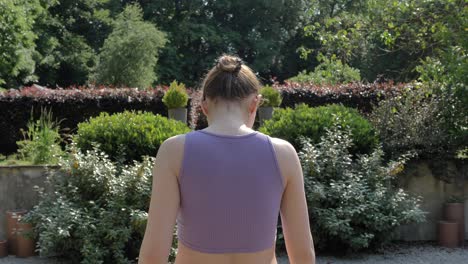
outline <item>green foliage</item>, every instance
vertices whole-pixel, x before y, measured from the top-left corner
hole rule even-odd
[[[393,1],[384,0],[334,1],[313,0],[310,9],[311,15],[318,14],[305,28],[306,34],[320,42],[321,46],[314,50],[306,50],[305,54],[313,52],[321,52],[329,56],[335,54],[344,62],[360,69],[364,77],[369,80],[373,80],[380,75],[400,81],[407,81],[417,77],[414,70],[424,57],[438,57],[452,46],[468,47],[467,40],[464,30],[467,26],[466,11],[466,4],[464,0],[415,0]]]
[[[360,81],[361,79],[359,70],[351,67],[346,64],[343,64],[341,60],[336,59],[336,55],[332,55],[331,59],[321,56],[319,56],[321,63],[315,68],[313,72],[308,73],[304,71],[300,73],[296,76],[287,80],[294,82],[305,83],[310,83],[318,85],[333,85],[354,82]]]
[[[66,257],[74,263],[133,263],[138,255],[145,228],[151,192],[153,157],[145,156],[140,162],[120,167],[110,161],[106,154],[95,148],[82,153],[73,143],[70,148],[70,157],[59,161],[60,170],[48,174],[48,184],[55,192],[40,190],[40,202],[26,217],[27,222],[33,223],[37,236],[38,250],[41,256],[57,255]]]
[[[157,29],[153,24],[143,21],[142,10],[137,4],[127,6],[122,13],[118,15],[113,27],[113,31],[105,41],[100,53],[95,75],[93,80],[100,84],[109,84],[117,86],[136,87],[143,89],[150,87],[156,79],[155,69],[158,58],[158,51],[166,44],[166,35]]]
[[[61,86],[78,85],[84,84],[88,79],[92,69],[96,63],[97,57],[96,53],[102,45],[103,41],[109,33],[111,20],[109,16],[109,12],[106,8],[108,0],[53,0],[51,1],[41,1],[43,7],[45,11],[39,16],[34,25],[34,31],[41,37],[36,40],[37,51],[34,57],[37,65],[36,69],[36,73],[39,77],[38,81],[42,84],[51,87],[57,85]]]
[[[0,166],[4,166],[19,165],[31,165],[31,162],[29,161],[19,160],[18,157],[17,153],[15,153],[7,156],[0,154]]]
[[[305,10],[307,6],[306,1],[300,0],[285,1],[281,0],[263,1],[265,0],[237,1],[224,0],[212,1],[197,0],[185,1],[159,0],[161,1],[140,1],[145,13],[145,17],[156,24],[164,31],[169,33],[168,38],[171,44],[166,46],[162,51],[158,71],[161,80],[166,83],[176,79],[191,86],[197,84],[207,69],[213,66],[213,62],[221,53],[236,53],[248,63],[253,68],[264,76],[276,76],[278,72],[287,70],[283,63],[285,56],[280,50],[292,53],[296,50],[297,46],[287,42],[295,37],[300,28],[301,22],[306,19]]]
[[[280,92],[276,89],[275,89],[270,86],[264,86],[260,91],[261,96],[262,94],[262,99],[264,99],[264,100],[261,105],[261,106],[272,107],[276,107],[280,106],[282,100]]]
[[[457,151],[456,156],[456,158],[461,159],[461,160],[468,159],[468,147],[461,149]]]
[[[24,0],[17,1],[13,0],[4,0],[0,2],[0,87],[14,87],[21,83],[30,81],[35,79],[34,73],[35,67],[35,63],[33,57],[35,46],[34,42],[37,37],[33,30],[33,26],[35,19],[42,10],[39,0],[28,1]]]
[[[135,160],[141,160],[142,156],[147,155],[154,156],[159,148],[163,141],[172,136],[189,132],[189,128],[184,123],[146,112],[134,112],[127,111],[110,115],[108,113],[102,112],[99,116],[89,119],[89,121],[78,124],[78,129],[74,139],[80,149],[85,150],[92,150],[93,142],[98,143],[101,150],[108,154],[111,159],[129,163]]]
[[[449,196],[446,200],[447,203],[464,203],[467,198],[468,200],[468,197],[464,197],[463,195],[453,195]]]
[[[369,118],[378,132],[385,152],[391,156],[396,156],[411,151],[426,157],[432,156],[436,154],[440,154],[453,156],[456,150],[466,145],[467,134],[466,129],[468,123],[465,115],[457,112],[455,106],[459,104],[457,98],[447,93],[436,94],[422,84],[421,86],[408,90],[400,96],[394,97],[380,102],[371,114]]]
[[[383,152],[378,146],[369,154],[358,156],[355,160],[348,150],[353,146],[352,133],[341,127],[338,122],[324,133],[319,143],[315,144],[309,139],[303,140],[303,149],[299,154],[304,173],[305,181],[306,196],[310,215],[310,221],[316,247],[332,249],[343,248],[354,251],[377,247],[391,240],[393,231],[400,225],[424,221],[424,214],[419,207],[419,200],[411,197],[401,189],[396,187],[396,175],[404,169],[405,158],[384,165]]]
[[[299,138],[302,136],[307,137],[314,143],[318,143],[323,135],[325,135],[327,129],[335,125],[335,119],[338,118],[340,126],[349,127],[352,134],[352,138],[355,143],[351,148],[351,153],[369,153],[376,145],[378,141],[375,131],[369,122],[363,117],[359,113],[356,109],[345,107],[341,105],[330,105],[311,108],[302,104],[293,109],[289,108],[285,109],[279,109],[274,112],[272,119],[266,121],[258,130],[271,136],[282,138],[292,143],[296,149],[300,149],[302,145]]]
[[[41,117],[37,120],[33,120],[31,112],[31,118],[27,125],[27,131],[22,131],[24,139],[16,142],[19,147],[18,152],[18,156],[21,160],[30,162],[35,165],[40,164],[57,164],[59,157],[64,154],[60,145],[61,139],[59,131],[59,124],[52,119],[52,110],[41,109]]]
[[[162,100],[166,106],[167,108],[172,109],[177,108],[186,107],[189,97],[186,91],[185,85],[182,83],[178,84],[175,80],[170,84],[170,86],[168,90],[164,95]]]
[[[416,71],[420,74],[419,79],[428,86],[436,93],[441,94],[453,95],[458,99],[459,103],[453,106],[454,111],[461,113],[460,119],[463,119],[463,114],[468,112],[468,91],[467,87],[468,79],[468,57],[466,49],[458,46],[454,46],[441,54],[440,58],[434,57],[428,57],[421,61],[421,65],[416,67]]]
[[[451,86],[455,89],[462,89],[468,82],[468,57],[466,49],[459,46],[452,46],[445,52],[441,54],[441,58],[435,58],[427,57],[416,69],[420,75],[419,79],[424,82],[429,83],[435,83],[439,85],[443,85],[442,89],[449,89]]]

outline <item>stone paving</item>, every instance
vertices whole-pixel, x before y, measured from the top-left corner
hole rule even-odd
[[[360,254],[343,257],[323,256],[317,255],[317,264],[468,264],[468,247],[452,249],[442,248],[436,246],[432,244],[421,244],[417,245],[405,244],[397,245],[378,254]],[[5,258],[0,258],[0,264],[61,264],[66,262],[58,260],[35,257],[26,259],[16,258],[13,255]],[[278,260],[278,264],[290,264],[285,256],[279,256]]]

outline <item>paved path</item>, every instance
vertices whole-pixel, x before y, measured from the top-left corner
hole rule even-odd
[[[362,254],[340,258],[325,256],[317,256],[317,264],[468,264],[468,245],[464,248],[448,249],[438,247],[428,244],[422,245],[399,245],[387,250],[380,254]],[[41,258],[37,257],[25,259],[16,258],[11,256],[4,258],[0,258],[0,264],[59,264],[64,263],[61,261]],[[278,264],[289,264],[286,257],[280,257],[278,259]]]
[[[317,264],[468,264],[468,247],[452,249],[443,248],[428,244],[418,245],[402,244],[386,250],[380,254],[362,254],[351,256],[343,257],[321,256],[317,256]],[[289,264],[286,258],[279,258],[278,264]]]

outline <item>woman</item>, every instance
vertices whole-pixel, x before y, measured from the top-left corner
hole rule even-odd
[[[277,220],[280,213],[289,260],[291,264],[307,264],[316,263],[306,204],[301,166],[296,152],[291,144],[283,140],[269,137],[252,129],[260,99],[258,92],[261,85],[253,72],[239,58],[225,55],[219,58],[216,66],[211,69],[203,83],[203,94],[202,109],[210,125],[205,129],[170,138],[163,143],[158,152],[153,173],[153,187],[148,222],[140,253],[139,264],[166,264],[170,250],[174,226],[177,221],[178,249],[175,264],[276,264],[275,245]]]

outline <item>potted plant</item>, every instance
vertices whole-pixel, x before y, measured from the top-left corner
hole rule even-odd
[[[451,195],[447,200],[447,201],[444,205],[444,219],[450,222],[454,222],[458,224],[458,242],[461,247],[464,244],[465,230],[464,226],[465,224],[464,220],[465,218],[464,209],[464,205],[465,197],[457,195]]]
[[[7,240],[0,240],[0,258],[8,256]]]
[[[455,248],[459,244],[458,233],[459,228],[457,227],[459,226],[457,222],[445,221],[438,221],[438,244],[443,247],[451,248]]]
[[[9,210],[6,212],[7,220],[7,234],[8,246],[8,250],[11,254],[16,255],[17,253],[17,232],[18,224],[22,216],[26,214],[28,210],[21,209],[18,209],[14,210]]]
[[[173,81],[170,85],[169,89],[164,95],[162,100],[168,109],[169,118],[181,121],[185,123],[187,122],[187,110],[186,108],[189,97],[185,89],[185,85],[181,83],[177,83],[177,81]]]
[[[34,255],[35,247],[35,242],[33,238],[33,229],[32,224],[20,221],[17,224],[17,235],[16,239],[17,249],[16,255],[17,257],[26,258]]]
[[[271,119],[272,115],[273,115],[274,107],[278,107],[281,103],[282,99],[279,91],[270,86],[264,86],[260,91],[263,101],[259,108],[259,118],[261,123],[262,123],[266,120]]]

